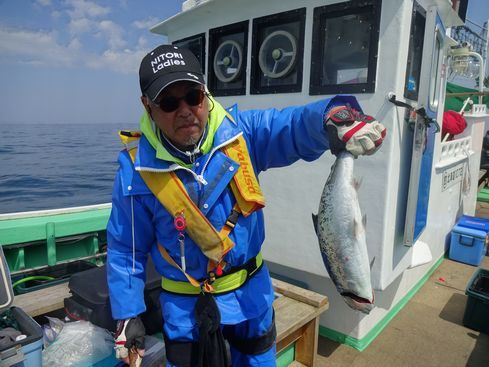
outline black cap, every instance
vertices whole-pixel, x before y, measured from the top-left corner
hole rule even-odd
[[[142,94],[148,96],[153,102],[165,87],[177,81],[190,81],[205,85],[205,81],[201,69],[199,61],[190,50],[170,45],[160,45],[149,53],[142,59],[139,71],[140,86]]]

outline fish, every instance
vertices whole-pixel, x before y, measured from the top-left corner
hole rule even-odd
[[[314,227],[316,232],[323,261],[328,273],[336,288],[347,304],[353,309],[369,314],[374,306],[374,294],[372,289],[370,272],[373,261],[369,263],[366,238],[366,216],[362,216],[358,198],[358,190],[361,183],[354,178],[354,157],[350,152],[342,151],[338,155],[332,167],[321,196],[317,215],[312,214]]]

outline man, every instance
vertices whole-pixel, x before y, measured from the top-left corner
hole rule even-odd
[[[335,153],[345,149],[356,155],[375,153],[387,132],[381,123],[363,114],[355,98],[350,96],[339,96],[299,107],[290,107],[283,110],[241,111],[235,105],[226,111],[207,91],[199,63],[190,51],[162,44],[143,58],[139,72],[142,97],[145,113],[141,120],[141,134],[125,132],[121,134],[127,148],[119,156],[120,167],[114,185],[112,212],[108,226],[108,279],[113,317],[119,320],[116,338],[116,349],[118,357],[128,362],[128,348],[144,354],[144,327],[138,316],[145,311],[143,293],[147,255],[151,254],[156,268],[162,275],[162,291],[160,299],[164,321],[163,333],[166,347],[167,366],[226,366],[226,350],[223,337],[229,342],[233,366],[275,366],[275,328],[272,304],[274,297],[271,280],[260,251],[264,238],[263,207],[265,202],[257,180],[258,173],[273,167],[287,166],[300,159],[313,161],[329,148]]]

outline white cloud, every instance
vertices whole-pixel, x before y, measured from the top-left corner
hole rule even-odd
[[[92,30],[94,22],[86,18],[81,18],[77,19],[72,19],[69,24],[69,26],[70,30],[73,35],[80,35],[84,33],[86,33]]]
[[[144,36],[140,36],[138,39],[137,46],[138,49],[146,49],[147,47],[148,42],[146,38]]]
[[[100,18],[110,13],[111,9],[108,7],[104,7],[90,1],[80,0],[66,0],[65,3],[68,7],[70,9],[66,11],[70,19],[69,28],[72,35],[78,36],[96,29],[98,25],[96,19]]]
[[[123,47],[127,44],[123,36],[123,29],[118,25],[112,21],[108,20],[102,20],[98,25],[98,27],[103,36],[107,39],[110,49],[118,49]]]
[[[101,57],[97,56],[87,60],[87,65],[92,68],[98,69],[105,68],[121,73],[128,74],[137,73],[141,59],[142,59],[147,52],[143,50],[135,50],[125,49],[120,51],[110,50],[106,50]]]
[[[59,44],[56,39],[56,34],[53,32],[36,32],[25,30],[0,28],[0,49],[2,49],[1,59],[8,62],[21,63],[26,63],[38,65],[61,66],[71,66],[76,57],[72,52],[67,52],[67,48]]]
[[[66,0],[66,4],[72,7],[72,10],[67,11],[72,19],[76,19],[88,17],[89,18],[97,18],[106,15],[110,12],[110,8],[101,6],[92,1],[78,0]]]
[[[136,74],[139,67],[140,61],[147,51],[149,42],[143,35],[139,36],[134,44],[129,45],[126,38],[128,30],[106,16],[112,10],[108,7],[100,6],[91,1],[77,0],[64,0],[63,7],[51,11],[52,17],[59,20],[64,16],[68,16],[66,20],[69,32],[55,31],[41,31],[16,28],[7,28],[0,26],[0,64],[26,64],[38,67],[82,67],[94,69],[103,69],[126,74]],[[140,33],[139,29],[147,29],[158,22],[158,18],[151,17],[131,23],[134,28],[131,32]],[[49,6],[52,0],[36,0],[40,6]],[[106,50],[102,52],[94,50]]]
[[[137,20],[132,23],[132,27],[133,26],[138,29],[144,29],[146,30],[153,26],[161,21],[161,19],[154,17],[150,17],[145,19],[139,20]]]
[[[68,45],[67,49],[72,50],[80,50],[82,49],[82,45],[80,41],[76,38],[73,38]]]
[[[41,6],[48,7],[46,6],[51,6],[52,4],[51,0],[36,0],[36,3]]]
[[[83,46],[77,38],[73,38],[67,46],[62,45],[57,41],[56,32],[36,32],[24,30],[0,28],[0,49],[2,49],[0,56],[0,63],[19,64],[27,64],[40,67],[78,67],[83,66],[94,69],[106,69],[117,72],[127,74],[136,73],[139,67],[140,61],[147,51],[144,46],[146,42],[143,37],[140,38],[136,47],[132,49],[128,48],[120,49],[108,49],[101,54],[90,53],[83,49]]]

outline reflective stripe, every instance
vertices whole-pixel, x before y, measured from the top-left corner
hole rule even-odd
[[[247,269],[242,269],[216,279],[212,284],[213,290],[212,294],[218,294],[232,291],[241,287],[249,278],[255,274],[258,269],[260,269],[263,262],[261,251],[255,258],[256,267],[249,275]],[[193,295],[197,295],[201,292],[200,288],[193,286],[191,283],[183,281],[175,281],[162,276],[161,286],[163,290],[178,294]]]

